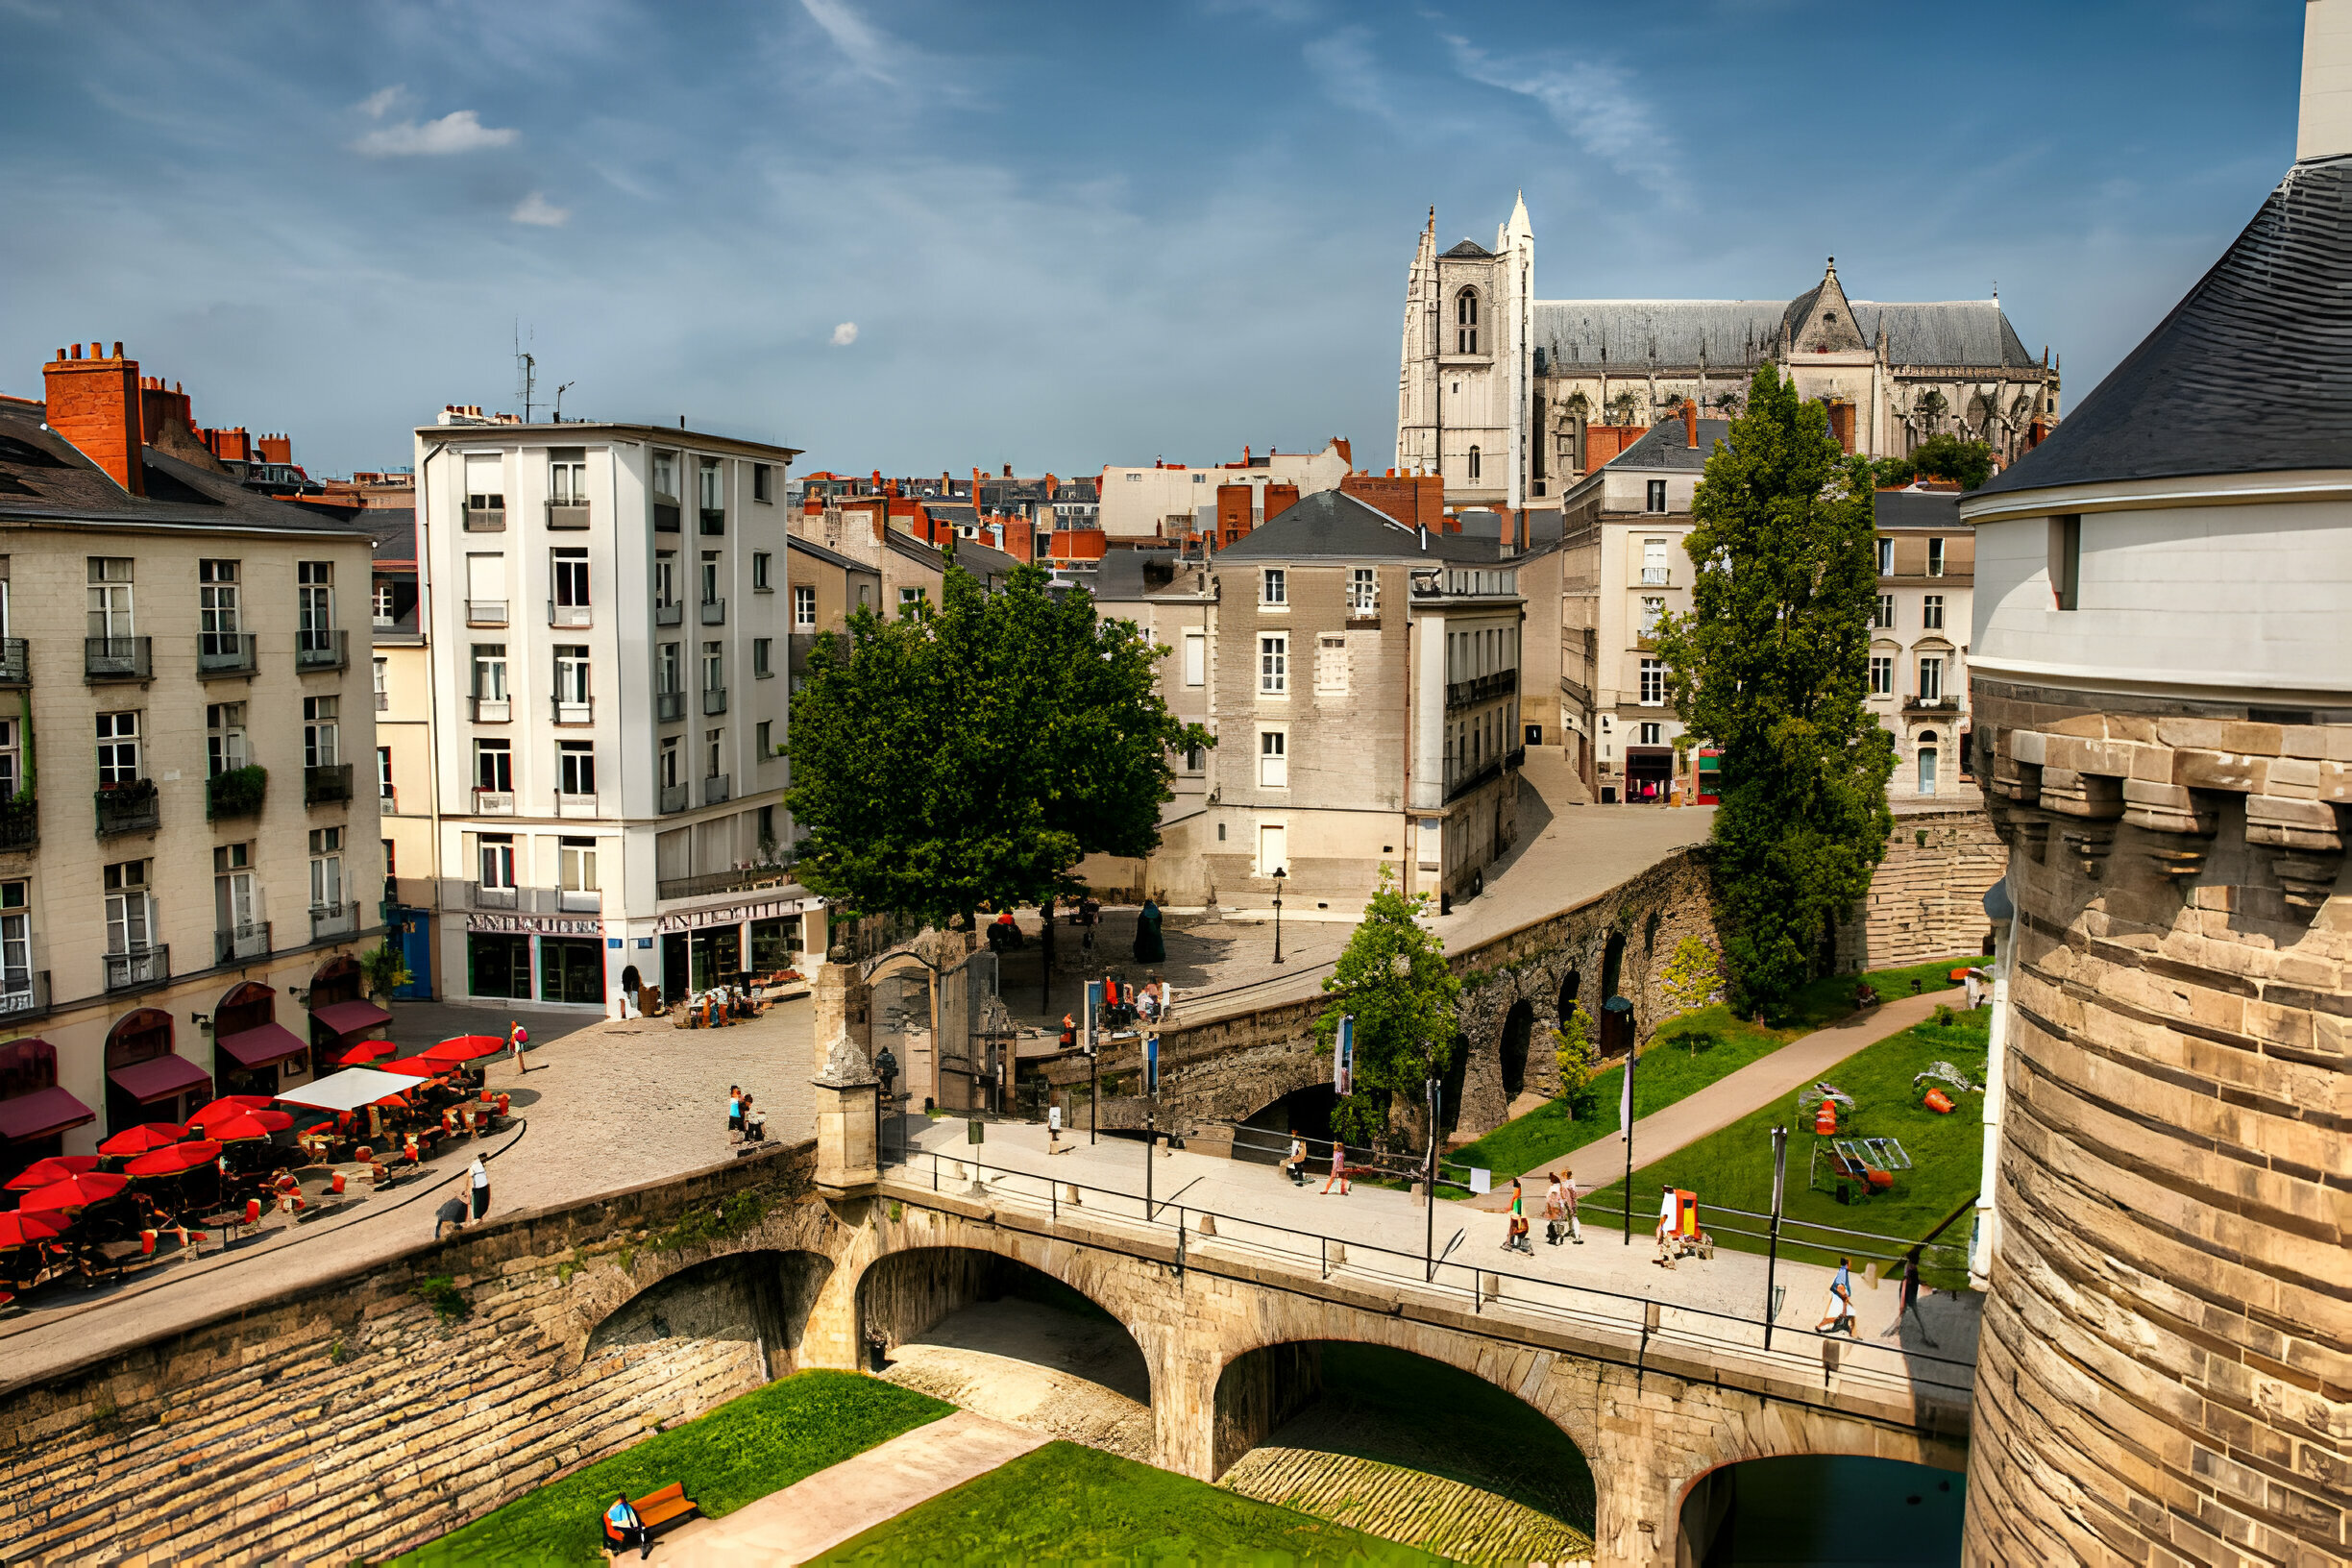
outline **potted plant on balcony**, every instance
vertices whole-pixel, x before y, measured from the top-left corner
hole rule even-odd
[[[207,817],[214,821],[259,815],[266,793],[267,771],[257,764],[228,770],[208,779],[207,790]]]
[[[411,983],[413,976],[399,950],[386,941],[362,952],[359,961],[362,977],[371,1000],[380,1007],[386,1007],[392,992]]]

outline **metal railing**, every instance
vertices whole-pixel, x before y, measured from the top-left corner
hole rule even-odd
[[[511,721],[511,698],[474,697],[470,698],[471,718],[478,723],[507,723]]]
[[[145,680],[151,677],[151,638],[146,636],[127,637],[93,637],[85,639],[85,672],[86,680]]]
[[[198,634],[197,668],[200,676],[251,674],[257,669],[257,637],[254,634],[232,632],[203,632]]]
[[[584,502],[565,502],[551,501],[546,503],[546,527],[551,529],[584,529],[590,527],[590,506]]]
[[[9,796],[0,799],[0,850],[24,850],[37,847],[39,843],[37,798]]]
[[[512,790],[493,790],[477,787],[474,792],[474,810],[477,815],[513,815],[515,808],[515,797]]]
[[[301,671],[318,671],[343,669],[348,665],[348,632],[342,629],[313,627],[297,630],[296,667]]]
[[[601,905],[600,890],[584,890],[563,889],[558,891],[557,905],[559,912],[576,913],[600,913]]]
[[[699,601],[699,623],[704,625],[723,625],[725,622],[726,600],[723,598]]]
[[[661,814],[671,814],[687,809],[691,802],[691,786],[684,784],[661,786],[659,794],[659,810]]]
[[[593,606],[589,604],[564,604],[551,599],[548,602],[548,625],[551,627],[565,629],[582,629],[593,626]]]
[[[208,821],[222,821],[260,816],[266,797],[267,772],[257,766],[238,766],[214,775],[206,781],[206,804]]]
[[[706,717],[727,712],[727,690],[723,687],[705,687],[701,694],[701,711]]]
[[[1497,672],[1448,684],[1446,688],[1446,705],[1449,709],[1510,695],[1518,689],[1518,670]]]
[[[111,992],[159,983],[170,978],[169,945],[162,944],[145,948],[104,955],[104,983],[106,991]]]
[[[674,502],[665,502],[656,501],[652,505],[654,532],[677,533],[681,531],[681,513],[679,505]]]
[[[469,506],[464,510],[462,527],[463,531],[472,532],[505,531],[505,511],[503,507],[494,508],[478,508]]]
[[[654,604],[654,624],[658,626],[675,626],[682,625],[683,611],[683,602],[673,601]]]
[[[594,698],[568,699],[560,697],[551,698],[553,723],[560,726],[579,726],[592,724],[594,721]]]
[[[29,644],[25,638],[0,638],[0,686],[25,686],[31,684],[29,666]]]
[[[132,832],[156,830],[159,825],[159,796],[153,780],[141,778],[95,791],[96,831],[101,836]]]
[[[373,693],[375,711],[380,713],[388,711],[390,706],[388,691],[378,690]]]
[[[664,899],[690,897],[788,884],[793,878],[793,872],[784,867],[750,868],[657,880],[657,898]]]
[[[479,600],[468,599],[465,603],[467,625],[480,626],[505,626],[508,623],[508,600]]]
[[[0,990],[0,1017],[12,1017],[46,1012],[50,1005],[50,971],[38,970],[9,975]]]
[[[360,907],[357,902],[341,904],[310,906],[311,940],[315,942],[354,933],[360,927]]]
[[[685,715],[685,693],[681,691],[656,691],[657,722],[666,723],[681,721]]]
[[[731,797],[731,774],[726,774],[708,775],[703,779],[701,792],[702,803],[707,806],[723,802]]]
[[[1448,804],[1482,785],[1489,778],[1499,775],[1503,769],[1503,757],[1496,755],[1487,758],[1473,770],[1463,774],[1447,789],[1444,799]]]
[[[1645,566],[1640,570],[1640,586],[1671,586],[1671,568]]]
[[[305,770],[305,805],[348,801],[352,796],[353,764],[307,765]]]
[[[513,887],[493,887],[474,882],[471,886],[470,902],[472,907],[483,909],[514,909],[518,907],[518,890]]]
[[[244,922],[216,933],[216,963],[222,965],[265,956],[272,951],[271,927],[269,921]]]

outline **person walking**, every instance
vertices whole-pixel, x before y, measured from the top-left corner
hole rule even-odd
[[[730,1085],[727,1102],[727,1128],[730,1139],[739,1140],[743,1128],[743,1094],[740,1085]]]
[[[1338,1185],[1340,1195],[1349,1195],[1350,1190],[1344,1142],[1335,1139],[1333,1146],[1331,1169],[1322,1192],[1325,1196],[1330,1193],[1335,1183]]]
[[[472,1217],[478,1221],[486,1215],[490,1205],[490,1181],[486,1166],[480,1156],[477,1155],[472,1162],[469,1172],[472,1195]]]
[[[1906,1315],[1917,1319],[1923,1343],[1930,1349],[1941,1348],[1928,1332],[1923,1316],[1919,1310],[1918,1301],[1922,1286],[1921,1265],[1923,1247],[1915,1246],[1907,1251],[1904,1257],[1898,1313],[1892,1325],[1880,1335],[1882,1338],[1898,1337]]]
[[[1061,1050],[1067,1051],[1075,1048],[1077,1041],[1077,1026],[1073,1014],[1066,1013],[1062,1024],[1059,1044]]]
[[[1570,1234],[1573,1226],[1573,1191],[1564,1184],[1561,1174],[1556,1171],[1552,1174],[1546,1196],[1547,1244],[1558,1246],[1564,1235]]]
[[[512,1060],[520,1075],[527,1070],[525,1056],[525,1047],[528,1039],[527,1030],[517,1020],[511,1019],[507,1041]]]
[[[1662,1188],[1662,1199],[1660,1214],[1655,1234],[1658,1249],[1657,1262],[1661,1267],[1675,1268],[1673,1246],[1676,1229],[1677,1206],[1675,1190],[1670,1183]]]
[[[1852,1291],[1849,1257],[1841,1256],[1829,1286],[1825,1306],[1825,1314],[1816,1326],[1815,1333],[1852,1332],[1853,1319]]]
[[[1293,1128],[1289,1134],[1290,1141],[1287,1154],[1282,1165],[1293,1186],[1304,1188],[1303,1168],[1307,1154],[1305,1142]]]
[[[462,1198],[453,1198],[444,1202],[436,1212],[433,1239],[437,1242],[443,1239],[447,1233],[461,1232],[467,1216],[467,1204]]]
[[[620,1493],[605,1512],[605,1520],[620,1543],[615,1555],[624,1554],[632,1544],[641,1548],[641,1561],[649,1558],[651,1536],[624,1492]]]
[[[1049,1154],[1061,1152],[1059,1145],[1059,1136],[1062,1129],[1062,1109],[1058,1101],[1049,1105],[1047,1119],[1049,1138]]]
[[[1506,1240],[1503,1244],[1503,1250],[1520,1250],[1526,1224],[1524,1213],[1523,1188],[1519,1178],[1513,1178],[1510,1187]],[[1525,1249],[1531,1253],[1531,1245]]]

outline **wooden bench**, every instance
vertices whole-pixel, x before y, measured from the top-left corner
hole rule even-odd
[[[645,1497],[631,1500],[631,1506],[649,1536],[657,1536],[673,1526],[685,1522],[698,1510],[698,1505],[685,1496],[682,1483],[673,1483]],[[602,1521],[606,1555],[611,1557],[624,1550],[619,1532],[606,1516]]]

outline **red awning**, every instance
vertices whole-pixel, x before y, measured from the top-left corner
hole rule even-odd
[[[96,1120],[96,1115],[63,1088],[52,1087],[0,1101],[0,1138],[13,1142],[48,1137]]]
[[[169,1098],[190,1089],[201,1089],[209,1099],[210,1077],[194,1064],[174,1054],[167,1054],[109,1071],[110,1080],[138,1103],[143,1105]]]
[[[306,1053],[309,1048],[306,1042],[282,1026],[274,1022],[219,1039],[215,1044],[248,1068],[259,1068]]]
[[[353,1000],[329,1004],[312,1010],[312,1017],[337,1036],[348,1036],[389,1022],[392,1017],[389,1013],[365,1000]]]

